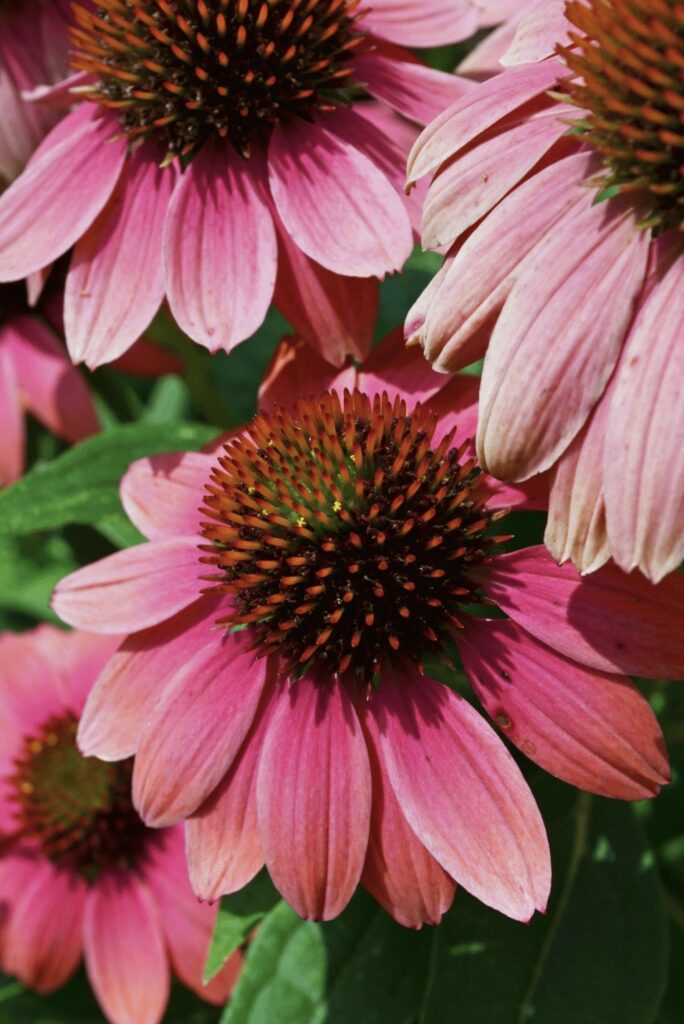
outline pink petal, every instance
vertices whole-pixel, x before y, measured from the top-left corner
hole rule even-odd
[[[346,690],[334,676],[320,685],[305,676],[287,689],[283,689],[266,738],[258,770],[257,795],[258,813],[266,864],[274,882],[285,898],[302,917],[327,920],[337,916],[347,904],[357,886],[363,866],[368,839],[371,798],[371,782],[367,751],[358,720]]]
[[[74,362],[84,361],[91,369],[115,359],[129,348],[147,327],[160,306],[164,293],[161,250],[163,225],[172,190],[176,180],[176,169],[172,166],[160,170],[157,149],[148,143],[131,151],[109,202],[76,245],[66,283],[64,316],[67,343]]]
[[[402,267],[412,248],[411,230],[401,199],[385,176],[372,161],[349,142],[323,128],[320,124],[299,121],[275,126],[269,149],[269,175],[272,192],[281,220],[294,241],[306,254],[329,270],[352,276],[383,276]]]
[[[29,639],[36,654],[41,656],[50,670],[48,679],[43,676],[39,699],[42,704],[42,713],[45,717],[46,691],[48,687],[54,690],[62,708],[67,708],[80,717],[86,699],[99,675],[116,650],[121,638],[114,636],[104,636],[77,631],[67,632],[50,624],[44,624],[23,635]]]
[[[8,746],[21,741],[21,737],[34,732],[50,715],[62,713],[65,708],[65,689],[50,657],[46,655],[41,639],[44,632],[56,627],[42,626],[21,634],[9,632],[0,633],[0,713],[12,726],[10,734],[3,737],[3,747],[0,756],[8,755]]]
[[[113,655],[92,689],[79,724],[78,745],[86,756],[95,756],[108,761],[120,760],[133,755],[138,748],[144,726],[158,704],[165,689],[180,667],[193,658],[195,654],[213,641],[215,621],[226,611],[225,602],[220,598],[204,596],[173,617],[149,629],[134,633],[125,640]]]
[[[10,347],[6,343],[9,328],[0,329],[0,486],[7,486],[20,478],[24,469],[25,449],[25,434],[23,410],[21,404],[17,370]]]
[[[502,64],[510,66],[538,61],[550,56],[555,52],[557,45],[567,45],[570,41],[571,26],[565,16],[566,0],[538,0],[519,26],[510,49],[502,58]]]
[[[110,141],[118,123],[107,117],[99,117],[91,104],[85,103],[63,120],[44,142],[22,174],[0,198],[0,281],[16,280],[36,271],[65,253],[92,223],[109,199],[124,164],[127,149],[123,141]]]
[[[615,561],[627,571],[637,568],[655,582],[677,569],[684,558],[684,346],[684,310],[681,302],[684,273],[681,249],[677,246],[671,266],[656,269],[649,293],[640,308],[618,368],[614,393],[611,400],[606,431],[603,473],[608,533]]]
[[[567,123],[554,113],[526,120],[516,127],[510,127],[477,143],[453,162],[438,171],[431,184],[423,210],[422,240],[424,248],[432,249],[450,243],[479,220],[534,168],[547,152],[568,130]]]
[[[168,1000],[170,977],[159,912],[156,902],[146,885],[130,872],[124,875],[103,875],[90,892],[86,904],[84,922],[84,939],[86,966],[91,985],[107,1017],[117,1024],[159,1024]]]
[[[515,919],[527,921],[536,909],[544,910],[549,893],[551,866],[544,826],[534,799],[510,754],[478,713],[464,700],[448,688],[425,677],[405,677],[388,672],[383,675],[379,691],[373,694],[370,710],[377,718],[381,752],[392,788],[413,831],[447,872],[477,899]]]
[[[588,195],[585,211],[573,210],[533,252],[508,298],[493,333],[482,376],[477,446],[481,465],[498,478],[522,480],[551,466],[580,430],[603,391],[613,371],[645,276],[649,242],[647,232],[636,230],[631,212],[620,213],[620,207],[605,203],[592,206]]]
[[[539,640],[566,656],[601,671],[620,672],[645,678],[681,678],[684,674],[684,632],[681,628],[684,614],[684,577],[676,572],[655,586],[637,573],[626,575],[611,563],[588,576],[581,577],[571,565],[558,566],[542,545],[497,556],[482,578],[483,589],[511,618]]]
[[[274,702],[272,689],[268,687],[262,697],[262,704],[236,758],[223,779],[208,799],[196,813],[187,820],[185,827],[187,860],[193,889],[201,900],[214,901],[223,895],[238,891],[252,879],[263,866],[264,861],[257,817],[257,769]]]
[[[42,994],[53,991],[63,985],[76,969],[81,956],[81,927],[87,888],[84,882],[71,872],[58,869],[45,859],[9,855],[0,862],[0,904],[3,908],[2,935],[3,942],[2,957],[3,971],[17,975],[24,983]]]
[[[356,386],[370,397],[386,391],[391,402],[398,396],[405,399],[411,407],[419,402],[432,404],[431,400],[446,383],[444,376],[434,372],[424,358],[421,351],[415,347],[408,347],[403,339],[401,329],[397,329],[385,338],[371,353],[360,369]]]
[[[436,118],[420,135],[408,158],[407,181],[410,186],[423,176],[435,172],[442,163],[464,148],[481,134],[490,130],[496,123],[516,109],[552,87],[565,70],[559,62],[550,61],[543,64],[513,69],[491,79],[468,93]]]
[[[361,27],[388,41],[416,48],[436,46],[465,39],[476,31],[480,23],[477,12],[469,0],[421,0],[420,5],[413,0],[367,0],[363,5]]]
[[[202,516],[199,510],[215,458],[201,453],[181,452],[164,454],[142,459],[133,463],[122,479],[120,489],[122,504],[131,522],[150,540],[160,540],[183,536],[199,538],[199,524]]]
[[[230,350],[254,332],[263,322],[274,292],[277,260],[276,234],[265,194],[265,173],[261,157],[256,153],[246,162],[229,144],[218,146],[204,146],[190,163],[177,186],[170,203],[164,242],[164,255],[169,303],[177,322],[188,335],[211,351]]]
[[[663,736],[647,700],[627,678],[588,669],[540,644],[512,621],[470,619],[458,640],[463,664],[476,693],[491,717],[515,745],[543,768],[572,785],[600,795],[635,801],[655,795],[670,776]]]
[[[299,338],[286,336],[280,342],[270,362],[259,389],[259,409],[271,410],[276,404],[288,408],[297,397],[312,395],[331,389],[337,381],[339,375],[334,366],[324,360],[319,353]],[[345,386],[352,388],[356,385],[356,375],[354,370],[348,368],[342,371]]]
[[[144,821],[155,828],[172,824],[192,814],[216,787],[230,767],[252,723],[266,679],[266,663],[264,659],[256,661],[253,653],[247,652],[243,635],[214,632],[208,644],[179,668],[146,720],[136,758],[133,779],[133,797],[135,805]]]
[[[382,758],[378,752],[379,740],[376,721],[372,714],[362,714],[362,720],[366,734],[371,769],[373,798],[369,842],[361,882],[393,918],[406,927],[419,928],[425,923],[437,925],[452,903],[455,891],[455,883],[418,839],[406,820],[389,781]]]
[[[490,33],[468,53],[466,58],[455,68],[459,75],[463,75],[475,81],[482,81],[502,72],[503,68],[501,62],[502,57],[509,51],[517,30],[518,25],[525,13],[524,8],[518,10],[510,17],[505,20],[499,19],[504,22]],[[519,0],[515,0],[516,6]]]
[[[369,93],[408,118],[424,126],[453,103],[468,93],[473,87],[472,83],[455,75],[445,73],[419,63],[406,60],[399,60],[381,56],[373,52],[368,52],[357,57],[353,63],[355,79],[366,86]]]
[[[310,259],[295,245],[274,210],[274,216],[278,229],[278,275],[273,302],[299,335],[312,346],[324,359],[341,366],[349,356],[362,360],[368,353],[371,346],[379,301],[378,283],[370,278],[349,277],[333,273]]]
[[[116,633],[135,632],[163,621],[187,606],[199,596],[204,586],[200,578],[202,571],[197,538],[184,537],[141,544],[115,553],[70,574],[59,583],[53,595],[53,608],[62,619],[75,627],[102,633]]]
[[[19,386],[25,396],[27,404],[36,417],[55,433],[71,442],[76,442],[96,432],[99,428],[99,421],[87,387],[79,372],[70,364],[67,354],[50,329],[36,317],[22,316],[9,322],[2,333],[13,351]]]

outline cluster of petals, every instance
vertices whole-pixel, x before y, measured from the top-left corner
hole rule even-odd
[[[99,424],[89,391],[79,372],[71,363],[63,344],[44,314],[52,303],[53,295],[47,295],[45,308],[31,309],[22,301],[16,302],[16,293],[22,291],[21,286],[9,288],[0,284],[0,487],[12,483],[22,475],[25,467],[25,411],[29,411],[49,429],[68,442],[76,442],[97,431]]]
[[[216,455],[178,453],[135,462],[122,481],[121,495],[128,517],[149,540],[71,574],[57,586],[53,605],[63,620],[90,630],[127,636],[96,682],[81,722],[79,742],[84,752],[115,761],[135,754],[133,801],[146,823],[165,827],[186,819],[186,847],[192,886],[206,900],[240,889],[265,865],[283,896],[303,917],[329,919],[340,913],[360,882],[403,925],[438,923],[459,884],[489,906],[522,921],[545,907],[550,885],[550,858],[544,826],[533,796],[505,743],[470,702],[409,664],[381,668],[378,688],[362,696],[341,677],[282,679],[275,656],[257,659],[249,646],[249,628],[231,633],[214,625],[232,606],[228,595],[202,592],[198,507]],[[676,624],[684,609],[684,580],[674,577],[655,587],[637,574],[628,577],[611,565],[583,580],[571,566],[558,567],[542,546],[494,556],[480,571],[481,590],[507,617],[487,618],[467,616],[455,640],[475,695],[505,737],[543,768],[574,785],[608,796],[632,800],[654,795],[670,775],[662,735],[647,702],[626,675],[674,677],[684,668],[684,639]],[[438,376],[395,335],[376,349],[361,369],[334,369],[296,340],[282,343],[261,392],[262,407],[287,404],[293,396],[349,387],[427,403],[439,416],[438,437],[459,422],[459,439],[475,430],[477,378]],[[496,506],[539,507],[544,498],[524,487],[500,486],[490,501]]]
[[[189,886],[184,856],[182,829],[168,829],[137,868],[104,871],[91,883],[69,868],[45,857],[36,841],[18,833],[9,780],[16,769],[15,759],[28,740],[39,734],[45,722],[68,713],[79,717],[91,685],[117,644],[112,639],[65,632],[50,626],[41,626],[25,634],[2,634],[0,647],[0,967],[42,994],[61,987],[84,959],[91,985],[108,1020],[115,1024],[159,1024],[168,1001],[171,972],[203,998],[217,1004],[225,1002],[242,962],[238,953],[208,986],[202,985],[202,973],[218,908],[200,905]]]
[[[406,321],[406,337],[420,344],[433,366],[444,373],[456,370],[485,355],[477,446],[480,463],[498,478],[521,481],[553,467],[546,544],[558,561],[570,560],[581,572],[592,572],[612,558],[626,572],[637,568],[655,582],[678,567],[684,557],[684,488],[683,317],[684,250],[680,232],[672,229],[655,237],[641,226],[639,212],[621,195],[596,202],[601,156],[568,130],[582,111],[559,100],[554,90],[569,71],[554,49],[569,42],[569,29],[562,0],[524,4],[516,20],[496,33],[498,40],[463,68],[472,74],[491,75],[495,56],[505,67],[436,118],[414,145],[408,164],[409,184],[431,175],[421,223],[424,247],[448,247],[444,266],[414,306]]]
[[[474,84],[422,65],[404,46],[429,46],[459,39],[507,14],[511,3],[497,0],[380,0],[360,8],[360,25],[369,45],[352,60],[353,75],[371,98],[321,114],[309,121],[285,117],[272,128],[267,145],[255,147],[246,160],[227,142],[209,140],[182,170],[177,159],[160,167],[164,153],[151,141],[128,146],[115,111],[103,110],[83,97],[83,76],[75,75],[54,91],[76,105],[44,140],[27,168],[0,200],[0,282],[36,273],[74,246],[65,292],[65,334],[72,359],[92,367],[114,360],[145,330],[165,296],[178,323],[189,336],[212,351],[230,349],[260,327],[272,299],[298,332],[339,365],[348,353],[362,357],[370,346],[378,298],[376,279],[400,269],[411,251],[419,204],[403,194],[403,167],[418,129]]]

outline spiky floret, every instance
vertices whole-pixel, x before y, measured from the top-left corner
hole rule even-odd
[[[15,761],[15,771],[7,781],[10,800],[14,804],[18,837],[37,844],[45,856],[58,865],[70,868],[89,881],[93,881],[105,870],[129,869],[138,862],[150,842],[159,842],[158,834],[145,826],[133,807],[130,796],[133,760],[111,763],[81,756],[76,745],[77,719],[71,713],[49,718],[37,732],[25,740],[22,751]]]
[[[431,448],[437,419],[419,404],[409,413],[403,400],[390,401],[385,393],[372,399],[356,390],[341,401],[334,392],[297,402],[292,409],[259,414],[244,434],[228,442],[213,471],[202,509],[210,519],[201,527],[206,540],[204,562],[219,570],[210,576],[211,589],[234,595],[235,612],[221,621],[226,626],[245,625],[252,631],[254,648],[261,654],[279,653],[284,671],[296,674],[312,669],[370,684],[384,661],[403,658],[419,664],[427,653],[441,654],[459,622],[462,606],[481,600],[470,574],[486,557],[489,546],[504,538],[483,536],[491,521],[502,516],[486,509],[487,493],[473,459],[463,460],[465,447],[452,449],[453,429]]]
[[[91,10],[75,5],[76,28],[72,30],[74,69],[95,73],[99,81],[86,97],[119,112],[124,129],[131,138],[154,137],[171,155],[187,156],[214,134],[227,139],[245,156],[261,126],[272,124],[287,114],[308,118],[350,98],[350,59],[364,39],[356,30],[354,12],[359,0],[98,0]]]
[[[584,121],[575,122],[575,129],[603,154],[608,170],[600,183],[605,195],[631,193],[646,201],[646,223],[657,231],[684,226],[684,7],[679,0],[568,0],[566,15],[578,31],[570,33],[571,44],[558,49],[568,66],[581,79],[564,86],[570,101],[587,111]]]

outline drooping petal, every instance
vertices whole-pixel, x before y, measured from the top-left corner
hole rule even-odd
[[[96,432],[99,428],[99,421],[88,389],[80,373],[70,364],[66,352],[48,327],[36,317],[20,316],[9,322],[3,330],[0,344],[5,340],[13,352],[19,386],[30,409],[39,420],[55,433],[71,442],[76,442]]]
[[[400,197],[386,177],[371,160],[350,143],[316,123],[299,122],[275,126],[269,148],[269,172],[272,194],[284,226],[298,246],[315,261],[332,271],[352,276],[383,276],[402,267],[412,248],[411,228]]]
[[[133,463],[122,479],[120,489],[122,504],[131,522],[150,540],[160,540],[178,537],[199,537],[199,524],[202,517],[199,509],[215,458],[202,453],[181,452],[158,455],[139,460]]]
[[[487,905],[515,919],[527,921],[535,911],[545,909],[550,886],[550,856],[542,819],[531,793],[511,755],[479,714],[465,701],[448,688],[425,677],[410,678],[384,672],[379,691],[373,694],[370,709],[377,719],[381,753],[397,800],[413,831],[455,881]]]
[[[113,655],[92,689],[79,723],[78,744],[85,756],[95,756],[108,761],[120,760],[133,755],[138,748],[143,728],[165,689],[180,667],[211,641],[215,621],[225,612],[225,604],[215,597],[204,596],[162,624],[131,634]]]
[[[408,824],[391,786],[378,748],[379,742],[375,717],[361,709],[361,718],[366,735],[372,778],[372,805],[369,841],[361,882],[395,920],[406,927],[419,928],[425,923],[437,925],[452,903],[455,891],[455,883],[419,840]]]
[[[53,608],[62,619],[73,626],[96,632],[113,634],[137,631],[161,622],[188,606],[202,591],[200,555],[197,538],[182,537],[141,544],[115,553],[70,574],[59,583],[53,595]]]
[[[247,162],[229,145],[216,146],[204,145],[193,159],[177,185],[170,203],[164,240],[164,258],[169,304],[178,323],[189,336],[213,352],[222,349],[228,351],[253,333],[262,323],[272,299],[276,276],[277,252],[275,229],[265,194],[265,173],[261,156],[255,152]]]
[[[64,315],[67,344],[74,362],[85,362],[91,369],[115,359],[129,348],[150,323],[162,301],[164,294],[162,263],[162,232],[167,209],[177,174],[174,165],[160,169],[157,148],[147,143],[131,151],[110,200],[97,218],[76,244],[66,282]]]
[[[84,914],[84,944],[87,973],[95,994],[108,1017],[117,1024],[159,1024],[169,996],[170,975],[158,907],[147,886],[133,872],[122,875],[103,875],[89,893]]]
[[[481,702],[508,739],[541,767],[572,785],[600,795],[635,801],[657,794],[661,785],[669,781],[669,766],[662,733],[648,702],[628,678],[585,668],[536,641],[513,621],[470,619],[458,640],[464,667]]]
[[[379,100],[384,102],[404,116],[422,125],[429,122],[473,88],[473,84],[467,80],[412,61],[389,58],[371,52],[358,56],[353,63],[355,79],[366,86],[369,93]]]
[[[146,720],[136,758],[133,779],[133,798],[136,808],[146,823],[155,827],[170,825],[192,814],[213,791],[230,767],[253,721],[266,679],[266,663],[264,659],[255,661],[254,653],[248,652],[242,633],[225,635],[215,632],[207,645],[179,668]]]
[[[354,708],[341,683],[333,678],[320,685],[305,676],[288,689],[283,689],[267,734],[258,770],[257,793],[258,815],[266,864],[276,886],[301,917],[328,920],[339,914],[351,898],[360,878],[368,840],[371,797],[371,779],[366,746]]]
[[[17,480],[22,474],[24,468],[25,450],[25,433],[23,411],[21,405],[17,369],[9,346],[5,344],[7,327],[0,331],[0,438],[0,486],[6,486]]]
[[[684,558],[684,351],[684,312],[681,299],[684,282],[684,263],[679,249],[668,269],[656,271],[649,294],[640,309],[619,365],[606,428],[604,459],[604,487],[608,533],[614,559],[626,571],[637,568],[655,582],[677,569]]]
[[[615,672],[647,678],[682,678],[684,670],[684,575],[673,573],[656,586],[637,573],[625,574],[611,563],[582,578],[570,564],[558,566],[542,545],[496,556],[482,577],[482,588],[513,620],[538,639],[569,658],[602,671]]]
[[[300,396],[312,395],[338,386],[342,377],[342,388],[347,387],[351,390],[356,384],[356,370],[352,367],[347,367],[338,373],[335,367],[323,359],[321,355],[301,339],[286,335],[279,344],[269,364],[259,389],[259,409],[271,410],[276,403],[287,408]]]
[[[504,55],[509,51],[516,33],[518,25],[525,13],[524,7],[519,9],[496,28],[482,39],[467,55],[456,68],[459,75],[463,75],[475,81],[483,81],[503,71],[501,60]]]
[[[363,4],[361,27],[371,31],[377,36],[390,42],[417,48],[436,46],[465,39],[474,33],[480,25],[478,13],[472,4],[463,0],[427,0],[418,5],[412,0],[369,0]]]
[[[483,368],[477,448],[481,465],[497,477],[520,481],[551,466],[583,426],[613,373],[646,271],[649,241],[647,233],[636,229],[631,213],[606,204],[592,205],[588,195],[585,210],[574,210],[535,249],[512,290],[494,329]]]
[[[16,280],[36,271],[65,253],[93,222],[112,194],[126,156],[125,142],[110,140],[117,129],[117,123],[108,117],[99,117],[91,104],[85,103],[59,124],[36,152],[25,170],[0,198],[0,281]]]
[[[24,983],[42,994],[51,992],[63,985],[75,970],[81,957],[81,932],[84,903],[87,891],[86,884],[70,871],[58,869],[45,858],[9,854],[0,861],[0,894],[2,945],[1,949],[3,970],[7,973],[16,974]]]

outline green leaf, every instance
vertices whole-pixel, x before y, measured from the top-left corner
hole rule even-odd
[[[141,457],[158,453],[198,449],[215,435],[216,431],[209,426],[191,423],[171,424],[138,424],[118,426],[78,444],[49,463],[35,468],[14,485],[0,492],[0,535],[21,535],[40,530],[48,530],[75,523],[85,524],[98,523],[121,511],[118,490],[121,477],[131,463]]]
[[[475,1024],[653,1024],[663,990],[667,961],[667,929],[658,878],[652,859],[631,806],[579,794],[569,812],[547,823],[554,857],[554,886],[547,916],[536,916],[528,926],[507,920],[462,893],[434,936],[430,985],[426,993],[420,1024],[442,1024],[446,1020],[458,1019]]]
[[[0,612],[17,613],[39,619],[57,620],[49,608],[49,600],[56,583],[67,574],[78,567],[68,543],[60,536],[52,536],[38,546],[31,539],[0,537]],[[12,625],[0,615],[0,628]]]
[[[279,897],[265,869],[247,886],[239,892],[223,898],[218,913],[204,973],[205,984],[211,980],[219,971],[234,951],[245,942],[251,930],[260,923],[279,901]]]

